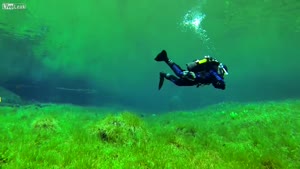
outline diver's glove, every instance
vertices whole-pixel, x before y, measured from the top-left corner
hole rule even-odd
[[[216,81],[218,82],[213,83],[213,85],[215,88],[219,88],[220,89],[225,90],[225,85],[224,81],[220,80]]]
[[[181,77],[189,80],[194,81],[195,81],[196,78],[196,74],[194,72],[188,71],[183,71],[183,76]]]

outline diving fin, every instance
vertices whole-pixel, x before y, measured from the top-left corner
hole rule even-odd
[[[158,89],[160,90],[162,88],[166,74],[167,73],[161,72],[160,73],[159,85]]]
[[[167,62],[168,61],[167,52],[165,50],[161,50],[163,51],[161,52],[156,56],[155,60],[158,61],[166,61]]]

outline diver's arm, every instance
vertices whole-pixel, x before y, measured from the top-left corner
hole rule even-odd
[[[190,71],[183,71],[181,78],[183,78],[193,81],[195,81],[196,77],[196,74],[194,72]]]
[[[212,85],[216,88],[220,89],[225,90],[226,85],[225,84],[224,79],[218,75],[215,71],[211,71],[209,72],[213,75],[211,76],[214,76],[214,81],[213,79]]]
[[[224,81],[217,81],[213,83],[212,83],[215,88],[225,90],[226,86]]]

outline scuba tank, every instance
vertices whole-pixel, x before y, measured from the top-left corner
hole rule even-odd
[[[188,70],[190,71],[197,72],[208,71],[214,68],[217,68],[219,65],[220,64],[217,60],[212,58],[208,56],[207,58],[207,55],[204,59],[200,60],[195,60],[192,62],[186,64]]]

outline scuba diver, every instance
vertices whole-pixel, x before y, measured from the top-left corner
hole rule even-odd
[[[172,75],[164,72],[160,72],[160,78],[159,85],[158,89],[160,90],[163,85],[165,79],[169,80],[178,86],[195,86],[199,87],[200,86],[212,84],[215,88],[225,90],[225,86],[224,75],[228,75],[228,71],[227,66],[217,61],[216,59],[209,56],[205,56],[204,59],[199,60],[195,60],[187,64],[186,65],[188,70],[184,70],[178,65],[168,58],[167,53],[164,49],[156,56],[155,61],[160,62],[166,62],[176,75]]]

